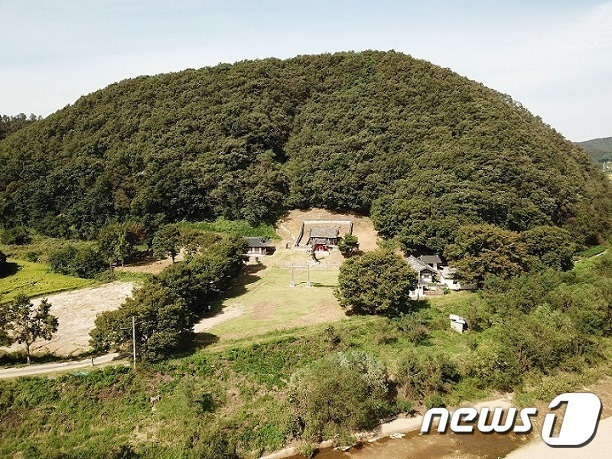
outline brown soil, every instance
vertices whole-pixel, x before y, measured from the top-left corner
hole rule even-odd
[[[349,212],[341,213],[319,208],[314,208],[306,210],[293,210],[286,213],[277,223],[277,234],[283,239],[284,243],[294,244],[301,228],[302,222],[306,220],[351,220],[354,225],[353,234],[357,236],[359,240],[361,250],[366,251],[375,250],[377,247],[378,235],[370,218],[355,213]],[[339,226],[341,235],[344,235],[348,227],[344,226]],[[308,228],[306,228],[305,234],[307,234]]]
[[[167,267],[173,264],[172,260],[168,258],[161,260],[153,257],[149,257],[123,266],[116,267],[115,270],[119,272],[145,273],[150,274],[158,274]],[[181,251],[175,259],[176,262],[184,260],[184,253]]]
[[[32,346],[32,352],[50,352],[60,355],[72,355],[81,353],[89,349],[89,332],[94,328],[96,315],[102,312],[116,309],[131,295],[135,285],[129,282],[114,282],[105,285],[51,295],[47,297],[52,306],[51,313],[57,317],[59,322],[59,328],[50,341],[38,340]],[[23,345],[14,344],[10,347],[0,349],[11,352],[23,350]],[[41,299],[37,299],[32,302],[37,305]]]

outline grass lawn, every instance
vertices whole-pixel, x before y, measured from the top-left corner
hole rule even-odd
[[[31,297],[37,296],[69,290],[82,288],[93,284],[95,281],[87,279],[83,279],[75,277],[52,273],[45,264],[24,261],[13,259],[8,259],[8,275],[0,277],[0,301],[4,302],[12,299],[19,294],[24,294]]]
[[[223,302],[222,307],[240,307],[243,311],[242,315],[213,327],[210,332],[222,338],[239,338],[267,333],[271,331],[335,321],[347,317],[334,296],[333,291],[337,285],[338,269],[332,268],[323,268],[311,269],[311,277],[312,287],[306,287],[306,272],[296,270],[295,275],[296,286],[291,288],[291,269],[273,266],[259,272],[244,275],[241,287],[231,297]]]

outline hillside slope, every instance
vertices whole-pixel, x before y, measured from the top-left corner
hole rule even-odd
[[[146,223],[217,217],[273,220],[287,208],[315,206],[374,214],[386,237],[402,233],[410,222],[410,231],[426,235],[424,246],[435,251],[452,239],[458,225],[468,222],[488,222],[519,231],[539,224],[566,226],[578,242],[595,242],[609,233],[612,204],[611,187],[586,154],[509,97],[429,63],[397,52],[370,52],[295,57],[287,60],[267,59],[125,80],[81,98],[74,104],[0,141],[0,219],[6,226],[27,223],[46,233],[90,237],[110,219],[136,218]]]
[[[605,138],[600,138],[582,142],[576,143],[594,158],[597,162],[601,163],[612,162],[612,137]]]

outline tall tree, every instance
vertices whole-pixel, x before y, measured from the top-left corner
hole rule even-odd
[[[154,254],[160,258],[165,258],[169,256],[171,257],[173,264],[180,249],[181,238],[179,230],[176,225],[165,225],[156,232],[152,242]]]
[[[451,265],[457,270],[457,278],[464,287],[480,288],[484,286],[486,275],[492,275],[507,278],[526,272],[527,264],[526,245],[519,239],[519,234],[490,224],[462,225],[458,231],[454,243],[448,246],[445,251],[445,256],[451,261]]]
[[[19,295],[15,300],[5,306],[2,312],[5,317],[6,325],[13,340],[20,344],[24,343],[27,359],[27,363],[30,364],[31,358],[31,345],[38,339],[50,340],[58,328],[58,319],[50,313],[51,304],[44,298],[37,307],[31,302],[30,298],[24,295]]]
[[[336,294],[340,302],[341,306],[349,308],[354,312],[360,314],[394,314],[410,309],[410,300],[409,293],[416,288],[418,280],[417,273],[399,256],[389,251],[379,250],[348,259],[341,265]]]
[[[139,225],[133,222],[126,222],[121,224],[117,223],[112,223],[105,226],[98,232],[98,244],[101,252],[107,260],[111,269],[114,263],[119,262],[123,265],[126,260],[133,256],[134,249],[134,245],[138,242],[144,231]]]

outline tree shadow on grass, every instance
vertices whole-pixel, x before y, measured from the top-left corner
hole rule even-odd
[[[222,295],[212,300],[210,300],[208,304],[203,307],[202,313],[198,315],[198,320],[212,317],[218,314],[222,311],[222,306],[224,301],[230,298],[235,298],[247,292],[247,286],[261,280],[261,277],[257,273],[265,269],[267,267],[262,264],[258,264],[254,265],[247,265],[235,281],[234,285],[230,288]]]
[[[0,270],[0,279],[8,277],[17,274],[17,273],[21,268],[21,266],[16,263],[11,262],[7,262]]]
[[[421,299],[417,300],[411,301],[403,306],[403,307],[390,310],[376,314],[364,314],[356,312],[352,309],[348,308],[345,313],[346,316],[375,315],[386,317],[390,319],[400,317],[400,316],[412,314],[431,307],[431,304],[428,299]]]
[[[339,286],[336,284],[326,284],[318,282],[312,282],[311,285],[312,287],[327,288],[335,288]]]
[[[209,346],[218,342],[220,337],[211,333],[204,332],[200,332],[195,334],[194,343],[196,348],[200,349]]]

